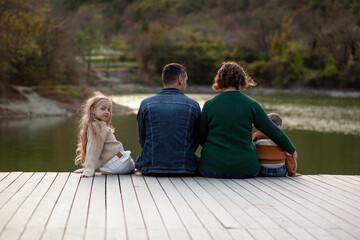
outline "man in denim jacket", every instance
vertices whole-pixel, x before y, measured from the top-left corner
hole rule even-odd
[[[198,159],[195,153],[198,146],[198,138],[199,122],[201,110],[197,102],[184,95],[187,85],[187,75],[185,67],[176,63],[170,63],[164,67],[162,74],[162,80],[164,88],[157,94],[142,101],[137,117],[138,127],[139,142],[143,152],[138,156],[135,167],[144,174],[157,175],[189,175],[193,174],[197,171]]]

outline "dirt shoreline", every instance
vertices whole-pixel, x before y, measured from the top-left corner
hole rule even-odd
[[[42,117],[59,116],[70,117],[79,115],[81,106],[88,95],[93,91],[97,91],[99,89],[93,88],[87,89],[87,93],[78,98],[70,99],[66,96],[60,96],[46,90],[45,91],[37,86],[32,87],[18,86],[11,86],[18,92],[15,94],[13,93],[11,97],[0,97],[0,119],[6,119],[29,118]],[[113,103],[113,115],[119,115],[129,114],[133,111],[126,107]],[[61,99],[66,98],[68,99]]]
[[[94,91],[101,91],[109,95],[117,95],[143,93],[155,93],[162,89],[160,76],[154,76],[140,70],[118,71],[113,71],[107,72],[92,70],[87,85],[75,86],[77,85],[39,86],[26,87],[22,86],[9,86],[0,88],[0,119],[7,118],[26,118],[56,116],[75,116],[79,114],[79,110],[85,99]],[[265,88],[258,86],[246,90],[246,94],[255,95],[271,96],[282,95],[312,97],[347,98],[360,98],[360,91],[344,90],[324,90],[301,88],[287,89]],[[205,86],[193,85],[189,83],[186,93],[208,94],[215,94],[210,85]],[[120,115],[133,113],[133,109],[113,103],[113,115]]]
[[[84,100],[82,99],[78,99],[70,102],[56,101],[54,97],[50,98],[41,95],[34,89],[38,89],[38,87],[28,87],[16,86],[16,88],[22,96],[22,97],[17,98],[21,100],[11,99],[6,99],[0,98],[0,119],[9,118],[28,118],[39,117],[60,116],[64,116],[68,117],[72,116],[76,116],[79,112],[80,107]],[[258,87],[252,89],[248,89],[247,92],[250,95],[260,95],[269,96],[279,94],[312,97],[347,98],[360,98],[360,92],[352,91],[336,91],[307,89],[270,89]],[[123,89],[106,88],[104,87],[100,88],[94,87],[89,89],[89,91],[94,91],[99,90],[109,94],[119,94],[119,92],[127,92],[124,94],[133,94],[139,92],[139,91],[156,92],[162,87],[147,88],[143,86],[139,87],[127,85],[125,90]],[[187,93],[215,93],[209,86],[189,86]],[[121,115],[133,113],[131,109],[114,103],[113,110],[114,115]]]

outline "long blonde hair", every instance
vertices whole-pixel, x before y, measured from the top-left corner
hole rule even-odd
[[[75,165],[84,165],[86,154],[86,148],[88,140],[87,135],[87,131],[91,131],[95,137],[98,142],[100,137],[97,135],[96,128],[97,127],[101,129],[101,125],[100,121],[93,115],[91,111],[91,107],[95,108],[103,101],[109,101],[111,105],[110,112],[110,116],[106,122],[106,125],[113,131],[111,124],[112,110],[112,103],[111,99],[107,96],[100,92],[94,92],[92,96],[87,100],[85,104],[81,106],[82,113],[81,117],[79,121],[78,132],[78,140],[76,152]]]

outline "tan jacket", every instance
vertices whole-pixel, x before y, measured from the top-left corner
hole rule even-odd
[[[261,132],[256,132],[253,136],[253,141],[257,149],[257,152],[258,158],[261,164],[272,164],[283,163],[285,162],[287,170],[289,176],[295,176],[297,172],[293,170],[295,164],[293,159],[292,156],[281,148],[275,143],[265,135]]]
[[[114,135],[111,130],[106,124],[105,122],[99,122],[102,124],[99,126],[95,124],[97,134],[100,136],[98,143],[90,130],[87,133],[88,140],[87,145],[85,163],[85,168],[83,174],[87,176],[93,176],[96,169],[104,165],[111,159],[119,152],[124,150],[121,142],[117,141]]]

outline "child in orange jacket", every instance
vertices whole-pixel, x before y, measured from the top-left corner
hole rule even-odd
[[[263,133],[258,131],[253,134],[253,138],[252,140],[255,145],[257,149],[257,153],[261,166],[259,175],[269,177],[279,177],[288,175],[289,176],[300,176],[296,172],[297,166],[297,162],[293,159],[291,155],[281,148],[268,137]],[[267,114],[271,120],[280,128],[282,127],[282,119],[278,114],[274,113]]]

